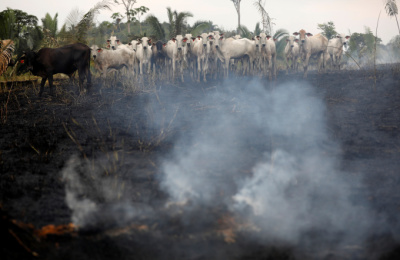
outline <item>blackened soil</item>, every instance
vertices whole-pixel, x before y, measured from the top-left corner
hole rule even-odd
[[[241,234],[236,234],[234,243],[221,236],[206,235],[192,236],[185,235],[178,221],[170,220],[165,230],[154,218],[145,222],[147,229],[134,228],[125,234],[122,227],[101,225],[104,221],[100,219],[89,228],[73,234],[51,235],[39,240],[33,231],[50,224],[59,225],[71,223],[71,211],[66,203],[65,181],[61,173],[71,158],[77,158],[101,169],[104,176],[111,176],[129,184],[120,195],[130,201],[154,206],[162,203],[166,195],[160,190],[158,177],[161,157],[168,157],[176,140],[184,132],[190,134],[190,124],[185,124],[184,111],[191,111],[192,116],[201,118],[202,114],[214,109],[234,109],[229,99],[204,103],[204,97],[218,91],[222,93],[229,86],[220,82],[166,84],[162,82],[150,83],[148,90],[134,92],[123,84],[112,83],[112,87],[98,81],[88,95],[79,96],[75,92],[77,87],[61,81],[54,96],[45,95],[41,98],[37,98],[37,87],[31,85],[2,88],[0,95],[1,109],[0,142],[0,232],[3,242],[0,251],[0,259],[227,259],[301,259],[308,259],[307,254],[295,247],[273,242],[261,245],[241,238]],[[276,81],[263,80],[266,89],[271,89],[279,85],[293,82],[310,84],[319,98],[327,104],[328,134],[340,144],[341,169],[345,172],[361,176],[366,181],[362,186],[354,188],[354,196],[367,198],[385,222],[393,225],[394,233],[399,233],[400,199],[399,187],[400,183],[400,65],[386,65],[374,70],[329,72],[325,74],[310,73],[306,81],[299,75],[285,75],[281,73]],[[319,252],[312,259],[400,259],[400,243],[394,235],[377,231],[375,236],[369,238],[368,247],[351,254],[347,251],[333,252]],[[242,153],[246,155],[236,166],[243,172],[247,172],[258,152],[268,150],[270,145],[250,141],[249,150]],[[248,88],[249,78],[235,78],[238,93]],[[94,199],[100,204],[106,200],[99,194]],[[28,227],[14,222],[32,224]],[[239,126],[246,132],[246,125]]]

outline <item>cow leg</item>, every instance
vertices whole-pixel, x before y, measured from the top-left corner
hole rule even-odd
[[[310,56],[310,54],[306,54],[306,56],[303,62],[304,75],[302,76],[305,78],[307,78],[308,68],[308,64]]]
[[[43,92],[45,83],[47,79],[47,77],[43,77],[41,81],[41,85],[39,93],[39,96],[40,98]]]
[[[52,95],[54,95],[53,80],[53,74],[50,74],[50,76],[48,78],[50,89],[50,95],[54,96]]]

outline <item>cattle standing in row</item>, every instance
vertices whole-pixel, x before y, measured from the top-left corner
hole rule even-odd
[[[13,65],[12,62],[12,56],[15,49],[14,42],[11,40],[4,40],[0,41],[0,77],[7,69],[7,68],[10,64]]]
[[[67,75],[71,78],[76,70],[78,70],[79,76],[79,83],[80,91],[83,92],[83,82],[86,76],[87,84],[87,89],[89,90],[91,85],[90,62],[90,48],[84,44],[80,43],[77,43],[68,45],[58,48],[41,48],[38,52],[30,51],[26,52],[20,59],[21,63],[23,61],[27,65],[27,69],[32,72],[33,75],[42,77],[41,86],[39,96],[42,95],[46,80],[48,79],[50,87],[50,92],[53,93],[53,75],[55,74],[62,73]]]
[[[261,69],[265,74],[267,69],[269,73],[269,79],[272,79],[272,77],[276,78],[276,48],[275,41],[271,36],[267,35],[264,33],[260,33],[260,35],[255,39],[259,40],[261,57],[260,55]],[[257,46],[257,41],[256,44]]]
[[[336,37],[329,40],[328,44],[327,51],[329,55],[334,69],[336,68],[340,71],[340,64],[343,52],[343,47],[348,45],[347,44],[350,37],[351,36],[346,36],[343,34],[338,34],[340,35],[336,35]]]
[[[300,46],[300,54],[302,59],[304,71],[303,78],[307,78],[309,60],[311,56],[315,56],[319,59],[318,64],[318,71],[320,72],[322,68],[326,71],[325,60],[326,55],[328,55],[327,52],[328,39],[324,36],[320,34],[314,36],[310,33],[308,33],[303,29],[298,32],[293,33],[293,35],[298,36],[299,34],[299,39],[296,39]]]
[[[298,64],[299,50],[299,46],[297,42],[295,41],[295,37],[291,36],[290,36],[286,39],[287,43],[284,51],[285,55],[286,65],[286,74],[288,74],[289,67],[293,70],[291,71],[297,72],[298,70]]]
[[[108,72],[112,70],[116,70],[118,71],[125,68],[134,75],[134,71],[135,51],[124,48],[113,50],[109,50],[97,47],[95,44],[91,48],[91,55],[94,61],[96,69],[98,69],[103,77],[105,78]]]
[[[160,72],[162,71],[160,70],[166,66],[166,57],[167,59],[166,52],[166,48],[163,42],[161,41],[157,41],[156,43],[152,43],[152,56],[151,61],[153,69],[153,73],[155,74],[156,70]]]
[[[197,37],[194,42],[194,46],[193,47],[192,52],[197,61],[196,66],[197,64],[197,81],[200,82],[201,72],[203,75],[203,81],[206,82],[206,75],[208,67],[208,55],[210,50],[209,46],[210,46],[208,41],[214,36],[210,35],[206,34],[208,33],[202,33],[201,35],[197,36]]]
[[[184,82],[183,73],[184,62],[186,62],[186,57],[187,47],[186,43],[188,39],[187,38],[182,36],[183,35],[178,35],[175,37],[168,41],[166,47],[166,51],[167,57],[171,60],[172,64],[172,79],[174,79],[176,75],[176,66],[178,63],[180,73],[181,81]]]
[[[147,66],[147,74],[149,74],[151,69],[151,60],[152,54],[151,45],[151,41],[152,40],[147,37],[143,37],[139,40],[138,41],[137,46],[136,57],[138,61],[139,65],[139,71],[140,75],[143,75],[143,72],[144,66]]]

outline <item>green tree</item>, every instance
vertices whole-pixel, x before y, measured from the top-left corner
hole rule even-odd
[[[189,12],[182,12],[172,11],[170,7],[167,7],[167,13],[169,21],[169,38],[175,37],[177,35],[184,33],[186,28],[188,27],[186,19],[194,16]]]
[[[16,18],[13,10],[8,8],[0,13],[0,39],[14,39],[16,36],[15,28],[14,24],[16,23]]]
[[[195,36],[199,35],[204,32],[210,32],[219,30],[219,29],[218,25],[214,24],[212,21],[198,20],[193,25],[188,28],[190,32],[193,36]]]
[[[145,20],[150,26],[152,35],[158,40],[165,40],[165,36],[166,36],[165,30],[162,25],[159,21],[157,17],[153,15],[149,15]]]
[[[283,60],[284,58],[284,51],[286,44],[286,39],[289,35],[289,33],[287,30],[283,29],[278,29],[273,36],[273,39],[276,40],[276,48],[277,58]]]
[[[55,14],[53,19],[48,12],[45,16],[45,17],[41,19],[43,29],[44,29],[48,30],[48,32],[52,37],[56,37],[58,26],[58,13]]]
[[[369,27],[365,27],[365,32],[363,33],[353,33],[351,36],[349,43],[349,50],[350,54],[355,56],[357,57],[359,62],[363,61],[368,62],[372,60],[374,55],[373,56],[374,53],[375,39],[378,44],[382,42],[381,38],[376,38],[375,36]]]
[[[329,22],[321,24],[318,24],[318,30],[319,28],[322,32],[322,36],[323,35],[329,39],[333,38],[334,36],[338,34],[336,31],[334,23],[331,21],[329,21]]]
[[[123,4],[125,9],[126,19],[127,17],[128,34],[131,34],[130,28],[130,24],[132,20],[132,16],[131,11],[134,4],[136,4],[137,0],[114,0],[115,3],[119,4]]]
[[[134,22],[138,22],[139,24],[140,31],[140,35],[142,35],[141,17],[142,16],[149,11],[149,8],[148,8],[144,6],[140,6],[140,7],[133,9],[129,10],[130,16],[132,17],[132,21]],[[135,17],[136,15],[138,18],[137,20]]]
[[[258,35],[262,32],[260,27],[260,23],[258,22],[257,21],[256,26],[254,31],[254,35]]]

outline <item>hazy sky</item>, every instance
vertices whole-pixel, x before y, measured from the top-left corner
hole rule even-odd
[[[339,33],[346,33],[363,32],[366,25],[375,33],[378,17],[381,12],[378,28],[378,36],[386,43],[393,37],[399,33],[395,18],[388,17],[384,9],[384,0],[289,0],[283,1],[265,0],[265,8],[275,24],[273,30],[282,28],[287,29],[291,33],[303,29],[314,34],[319,32],[316,24],[333,21]],[[134,7],[145,6],[151,9],[149,13],[154,14],[162,22],[168,20],[166,8],[169,7],[180,12],[187,11],[192,13],[193,17],[188,19],[189,25],[198,20],[210,20],[225,30],[234,30],[237,25],[237,13],[231,0],[138,0]],[[68,0],[64,1],[52,0],[0,0],[0,11],[8,7],[21,10],[34,15],[40,19],[44,17],[47,12],[53,17],[58,12],[59,22],[59,28],[65,21],[67,16],[72,10],[78,8],[81,12],[86,12],[100,0]],[[242,0],[241,9],[241,24],[253,31],[257,22],[261,21],[261,17],[254,5],[255,0]],[[111,11],[102,11],[97,17],[97,21],[111,20],[110,16],[114,12],[123,12],[122,5],[114,5]]]

